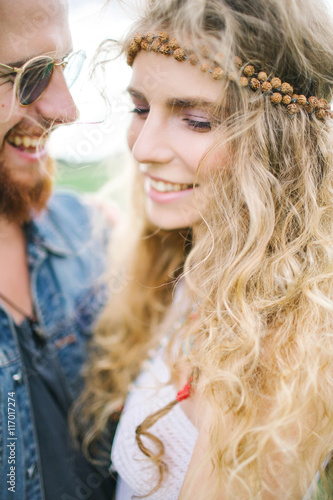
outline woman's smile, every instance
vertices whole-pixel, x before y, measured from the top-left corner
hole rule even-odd
[[[194,185],[186,183],[176,183],[168,182],[161,180],[154,179],[148,176],[147,176],[145,180],[145,190],[146,196],[150,198],[152,202],[159,204],[163,204],[174,203],[178,201],[182,201],[184,197],[192,195]]]

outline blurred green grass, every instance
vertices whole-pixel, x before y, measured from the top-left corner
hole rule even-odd
[[[56,186],[69,188],[73,188],[76,190],[89,193],[98,191],[109,179],[108,166],[102,163],[95,162],[88,165],[72,164],[68,164],[59,160],[57,163],[57,170],[55,180]]]
[[[112,157],[106,158],[100,161],[85,163],[69,163],[60,159],[57,160],[57,167],[55,179],[55,186],[62,187],[71,188],[78,191],[88,193],[94,193],[98,191],[108,183],[113,181],[122,171],[126,166],[127,158],[121,154]]]

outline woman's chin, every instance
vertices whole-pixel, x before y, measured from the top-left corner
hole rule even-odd
[[[146,213],[147,217],[152,224],[157,227],[164,230],[174,230],[187,228],[193,226],[200,220],[200,216],[197,210],[193,207],[185,206],[187,207],[176,207],[172,209],[165,206],[160,206],[147,200],[146,207]]]

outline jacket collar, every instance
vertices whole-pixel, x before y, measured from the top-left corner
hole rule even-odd
[[[70,239],[65,237],[65,233],[53,217],[51,210],[45,209],[39,214],[35,216],[26,224],[25,229],[27,240],[51,253],[61,256],[67,256],[76,253],[70,243]]]

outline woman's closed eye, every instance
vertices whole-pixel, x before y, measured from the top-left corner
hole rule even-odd
[[[196,132],[201,132],[203,133],[212,131],[213,126],[213,117],[209,110],[205,109],[197,108],[192,108],[183,107],[180,111],[180,117],[187,127]]]
[[[135,108],[131,110],[131,112],[136,114],[141,117],[145,117],[148,113],[149,112],[149,108],[147,107],[135,107]]]
[[[207,120],[203,120],[198,118],[183,118],[183,122],[184,120],[190,128],[196,131],[203,132],[207,132],[211,130],[212,129],[212,125],[211,121]]]

